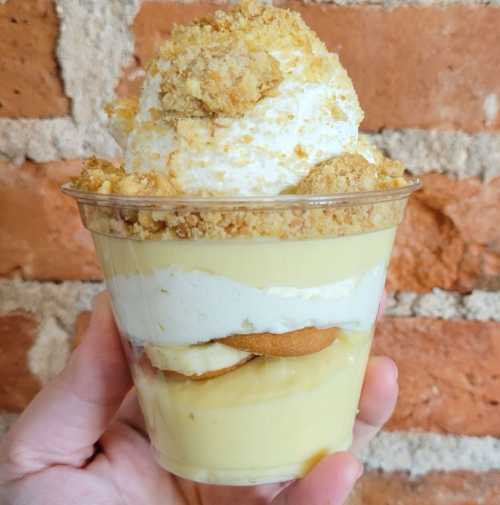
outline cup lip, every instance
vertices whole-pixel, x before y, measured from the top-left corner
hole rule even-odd
[[[61,192],[75,199],[80,204],[102,207],[115,207],[142,210],[171,210],[187,207],[202,210],[231,209],[240,208],[244,209],[267,208],[283,208],[296,207],[303,208],[326,207],[346,207],[380,203],[408,198],[411,194],[423,185],[417,176],[405,176],[409,184],[403,187],[372,191],[326,194],[289,194],[271,195],[207,197],[181,196],[170,197],[166,196],[129,196],[113,194],[102,194],[84,191],[73,188],[71,183],[67,183],[61,186]]]

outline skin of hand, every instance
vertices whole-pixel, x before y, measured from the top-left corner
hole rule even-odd
[[[66,369],[40,392],[0,442],[0,504],[7,505],[234,505],[339,505],[343,503],[356,481],[362,474],[362,466],[353,455],[373,438],[390,416],[395,405],[398,391],[396,366],[389,358],[373,356],[369,361],[354,431],[353,450],[324,457],[305,478],[290,482],[250,487],[229,487],[197,484],[177,477],[160,468],[153,459],[127,365],[106,293],[96,298],[90,324],[82,342],[74,352]]]

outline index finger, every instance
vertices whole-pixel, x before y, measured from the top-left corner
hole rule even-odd
[[[132,384],[128,368],[106,294],[101,294],[96,299],[91,321],[81,345],[77,348],[64,371],[39,393],[2,440],[0,455],[0,481],[11,480],[55,464],[66,464],[80,467],[93,453],[95,443],[105,430]]]
[[[391,416],[397,401],[398,389],[398,373],[396,364],[389,358],[376,356],[370,358],[368,365],[360,401],[359,406],[359,413],[355,423],[353,437],[353,442],[352,451],[357,452],[367,445],[370,440],[374,437]]]

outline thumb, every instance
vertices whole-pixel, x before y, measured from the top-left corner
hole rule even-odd
[[[355,483],[362,473],[363,467],[350,453],[340,452],[326,457],[317,464],[308,475],[296,481],[286,488],[273,500],[272,505],[323,505],[327,504],[334,505],[339,505],[343,504]]]
[[[65,370],[38,394],[4,438],[0,450],[0,480],[11,480],[56,464],[80,466],[93,454],[95,444],[107,427],[131,385],[131,379],[111,310],[108,295],[102,293],[96,297],[91,321],[81,344],[73,354]]]

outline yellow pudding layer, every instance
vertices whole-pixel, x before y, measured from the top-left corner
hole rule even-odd
[[[376,313],[376,305],[382,286],[376,283],[353,300],[353,306],[367,313],[362,327],[364,332],[343,331],[331,346],[317,353],[295,358],[257,357],[239,368],[219,377],[200,381],[166,378],[161,371],[152,372],[133,365],[135,383],[151,440],[159,463],[174,474],[196,481],[232,485],[246,485],[287,480],[301,476],[323,455],[348,448],[352,440],[352,430],[371,340],[370,324]],[[163,320],[170,296],[178,298],[182,294],[163,285],[162,277],[171,265],[185,272],[205,272],[221,278],[221,294],[225,288],[224,279],[259,288],[278,287],[295,288],[314,288],[360,276],[388,261],[395,233],[395,227],[374,232],[331,238],[302,240],[255,239],[138,241],[93,234],[111,293],[120,328],[135,346],[171,344],[169,333],[184,321],[201,321],[191,332],[182,331],[193,343],[199,342],[196,328],[205,328],[208,323],[199,315],[204,309],[203,293],[192,292],[185,305],[185,314],[176,323],[172,318]],[[252,309],[243,296],[231,300],[235,310],[245,306]],[[221,310],[230,312],[220,315],[221,328],[233,312],[228,303]],[[274,320],[281,305],[268,306]],[[215,334],[221,338],[231,333],[220,331]],[[216,317],[210,310],[206,317]]]
[[[343,332],[332,345],[318,353],[296,358],[274,358],[258,357],[236,370],[214,379],[199,381],[166,379],[160,371],[153,373],[134,366],[135,383],[149,434],[160,464],[171,472],[194,481],[230,485],[246,485],[287,480],[303,476],[324,454],[347,449],[352,441],[352,430],[371,341],[371,332]]]
[[[396,228],[390,228],[374,232],[331,238],[308,240],[234,239],[230,240],[142,241],[122,239],[94,233],[94,238],[106,278],[132,274],[151,275],[155,270],[174,265],[187,271],[198,270],[222,276],[254,287],[271,286],[313,287],[335,282],[358,275],[389,259]]]

